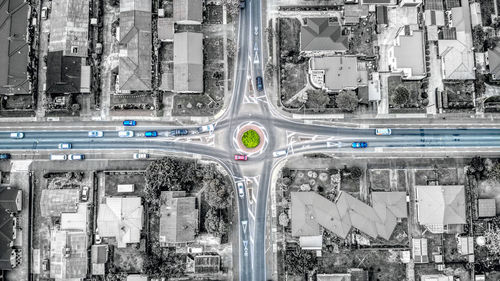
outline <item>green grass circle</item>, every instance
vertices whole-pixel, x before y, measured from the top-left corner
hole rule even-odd
[[[258,133],[254,130],[249,130],[245,132],[244,131],[242,138],[242,143],[248,148],[253,148],[257,147],[260,143],[260,137]]]

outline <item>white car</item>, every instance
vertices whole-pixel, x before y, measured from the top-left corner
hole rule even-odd
[[[83,186],[81,196],[81,200],[85,202],[88,201],[89,187],[87,186]]]
[[[60,143],[58,146],[59,149],[71,149],[72,147],[71,143]]]
[[[273,153],[273,157],[279,157],[287,155],[287,150],[280,150],[278,151],[274,151]]]
[[[392,132],[391,129],[387,128],[384,128],[380,129],[376,129],[375,132],[376,135],[391,135]]]
[[[132,131],[119,131],[118,134],[119,137],[132,137],[134,136],[134,132]]]
[[[133,156],[134,159],[145,159],[149,158],[149,154],[145,153],[134,153]]]
[[[24,133],[20,132],[12,132],[14,133],[10,133],[10,138],[20,139],[24,138]]]
[[[103,137],[103,132],[101,131],[89,131],[88,133],[88,137]]]
[[[237,182],[238,193],[240,198],[243,198],[244,196],[244,184],[241,182]]]

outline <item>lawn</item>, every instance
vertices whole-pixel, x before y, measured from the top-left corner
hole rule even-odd
[[[289,100],[307,85],[307,80],[308,62],[306,61],[298,64],[292,63],[285,63],[281,65],[280,77],[281,93],[281,100],[284,105],[289,108],[298,108],[304,104],[297,101],[299,100]]]
[[[444,88],[443,95],[443,106],[446,110],[446,112],[474,112],[474,82],[461,82],[459,83],[446,83]]]
[[[212,115],[216,113],[221,108],[222,104],[216,102],[206,94],[176,94],[174,97],[174,107],[172,113],[173,116],[203,116]]]
[[[426,113],[426,107],[423,103],[424,99],[421,95],[421,81],[403,81],[400,76],[389,76],[388,79],[389,103],[389,113]],[[404,104],[399,104],[396,102],[397,90],[399,88],[405,88],[408,92],[408,96]]]
[[[143,257],[139,251],[133,246],[129,246],[125,248],[121,248],[113,247],[113,263],[119,272],[123,272],[136,273],[141,272],[143,263]]]
[[[370,56],[374,56],[373,41],[377,39],[376,28],[376,23],[375,14],[371,14],[367,18],[362,20],[361,23],[353,27],[350,35],[349,48],[348,54],[356,54]]]
[[[120,196],[125,195],[144,196],[144,189],[146,184],[145,181],[145,177],[143,172],[105,172],[105,192],[106,196]],[[120,184],[134,184],[134,192],[125,194],[117,192],[117,186]]]
[[[369,176],[370,186],[372,190],[381,191],[388,191],[390,188],[390,170],[386,169],[370,169],[369,172]]]

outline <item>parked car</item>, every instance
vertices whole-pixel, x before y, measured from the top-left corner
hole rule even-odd
[[[12,132],[14,133],[10,133],[10,138],[20,139],[24,138],[24,133],[20,132]]]
[[[175,129],[170,131],[170,135],[175,136],[177,136],[188,135],[189,131],[186,129]]]
[[[248,159],[247,155],[234,155],[234,159],[237,161],[247,161]]]
[[[240,198],[243,198],[244,196],[244,186],[243,182],[237,182],[238,193]]]
[[[83,186],[81,196],[81,200],[85,202],[89,200],[88,199],[89,187],[87,186]]]
[[[380,129],[376,129],[375,132],[376,135],[391,135],[392,132],[391,129],[387,128],[384,128]]]
[[[241,8],[239,9],[244,9],[245,7],[245,0],[240,0],[240,2],[238,3],[240,3],[239,7]]]
[[[60,143],[58,146],[59,149],[70,149],[72,148],[72,144],[70,143]]]
[[[352,144],[352,148],[365,148],[367,147],[367,143],[365,142],[353,142]]]
[[[42,265],[42,270],[45,271],[49,271],[50,267],[50,264],[48,259],[46,257],[44,260],[43,258]]]
[[[145,137],[157,137],[158,135],[157,131],[146,131],[145,133]]]
[[[259,77],[256,77],[256,82],[257,90],[259,91],[263,91],[264,86],[263,84],[263,80],[261,76],[257,76]]]
[[[89,131],[88,133],[88,137],[103,137],[103,132],[101,131]]]
[[[149,158],[149,154],[145,153],[134,153],[133,155],[133,159],[145,159]]]
[[[128,137],[126,138],[132,137],[134,136],[134,132],[132,131],[119,131],[118,134],[119,137]]]
[[[0,160],[6,160],[11,158],[11,155],[8,153],[0,153]]]
[[[84,160],[85,158],[86,157],[82,154],[72,154],[70,155],[69,156],[69,160]]]
[[[134,120],[127,120],[123,121],[123,126],[136,126],[136,121]]]

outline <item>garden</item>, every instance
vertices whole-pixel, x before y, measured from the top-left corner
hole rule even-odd
[[[242,142],[245,147],[249,148],[253,148],[257,147],[260,143],[260,137],[258,133],[254,130],[249,130],[245,132],[244,131],[242,138]]]
[[[429,103],[428,96],[426,92],[425,93],[426,82],[416,81],[403,81],[400,76],[388,76],[389,102],[389,113],[426,113],[426,107]]]

